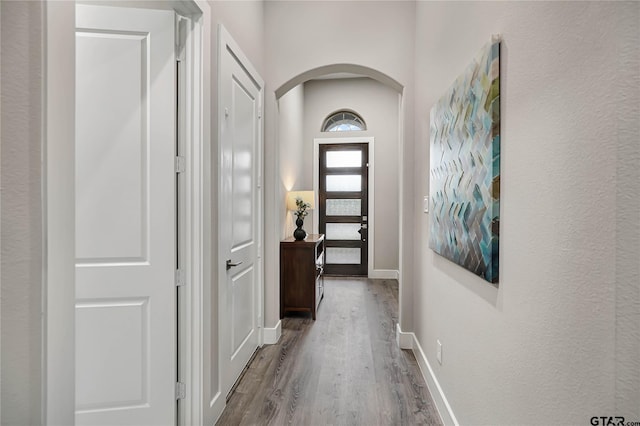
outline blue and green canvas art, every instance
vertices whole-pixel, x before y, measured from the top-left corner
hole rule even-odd
[[[499,275],[500,125],[500,43],[496,41],[486,45],[462,74],[432,108],[430,114],[430,230],[429,247],[439,254],[473,272],[491,283],[497,284]]]

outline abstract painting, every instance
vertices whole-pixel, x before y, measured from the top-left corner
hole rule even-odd
[[[499,276],[500,160],[500,41],[493,41],[482,48],[474,60],[432,108],[430,114],[430,209],[429,224],[430,228],[429,247],[437,253],[471,271],[491,283],[497,284]]]

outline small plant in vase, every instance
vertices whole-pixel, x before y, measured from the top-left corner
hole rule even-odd
[[[296,223],[297,228],[294,231],[293,235],[296,240],[300,241],[306,238],[306,232],[302,229],[304,218],[308,215],[308,211],[311,207],[311,204],[303,201],[301,197],[296,197],[296,204],[297,210],[293,212],[297,216]]]

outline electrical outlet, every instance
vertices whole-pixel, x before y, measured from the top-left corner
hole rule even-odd
[[[429,213],[429,198],[428,196],[424,196],[423,201],[423,207],[424,213]]]
[[[438,361],[441,366],[442,364],[442,345],[440,341],[438,339],[437,341],[437,361]]]

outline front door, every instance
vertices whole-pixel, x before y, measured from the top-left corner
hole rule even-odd
[[[175,425],[176,413],[175,385],[176,381],[176,205],[175,160],[176,84],[174,49],[174,13],[169,11],[78,5],[76,16],[76,355],[76,425]]]
[[[330,275],[343,275],[366,276],[368,271],[368,143],[351,143],[349,144],[320,144],[319,149],[319,232],[325,234],[325,274]]]
[[[220,363],[223,395],[229,391],[259,345],[260,290],[262,271],[260,254],[262,213],[260,190],[260,175],[261,165],[260,156],[262,132],[261,128],[262,82],[253,69],[226,32],[222,31],[220,87],[220,197],[219,201],[220,269],[219,305],[221,357]]]

